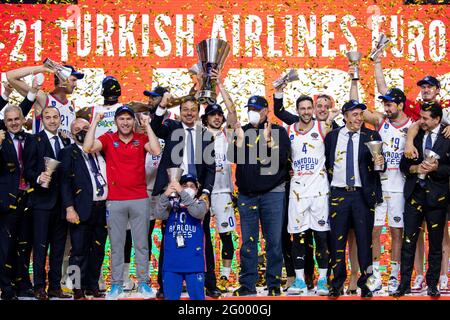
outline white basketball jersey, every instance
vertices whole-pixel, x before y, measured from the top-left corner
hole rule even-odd
[[[298,198],[326,195],[329,191],[329,185],[326,173],[325,164],[325,150],[324,137],[321,131],[319,121],[314,121],[313,126],[308,132],[299,132],[297,128],[297,123],[288,127],[288,134],[291,141],[292,161],[292,167],[294,174],[291,180],[291,197],[294,190]]]
[[[215,180],[213,188],[212,193],[219,193],[232,192],[234,188],[232,180],[231,164],[227,158],[228,143],[226,135],[224,131],[220,130],[215,136],[214,144],[215,158],[216,171]]]
[[[69,137],[71,136],[70,131],[70,126],[72,122],[76,119],[75,109],[71,101],[67,100],[66,103],[63,103],[57,99],[57,98],[50,94],[47,94],[46,105],[47,106],[57,107],[60,113],[61,123],[59,130],[65,133]],[[33,124],[32,128],[33,134],[35,134],[43,130],[43,127],[41,115],[35,115],[33,119]]]
[[[386,172],[380,173],[380,177],[383,191],[396,192],[403,192],[405,180],[404,176],[400,170],[400,162],[404,152],[407,130],[413,123],[411,119],[408,119],[405,124],[397,127],[386,118],[385,118],[379,129],[379,133],[383,142],[383,152],[387,165]]]
[[[94,119],[97,113],[103,113],[104,115],[103,119],[98,122],[95,135],[96,138],[108,132],[113,132],[117,131],[114,119],[115,112],[123,103],[117,103],[113,105],[100,105],[92,107],[93,108],[92,117],[91,119]]]
[[[152,155],[149,153],[146,154],[145,168],[146,176],[147,189],[148,191],[152,191],[154,187],[155,181],[156,181],[157,171],[161,158],[165,143],[163,139],[159,139],[160,147],[161,147],[161,151],[160,155]],[[169,119],[173,119],[175,118],[175,114],[170,112],[167,112],[164,118],[164,120]]]

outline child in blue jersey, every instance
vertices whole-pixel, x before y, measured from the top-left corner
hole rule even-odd
[[[204,234],[202,224],[202,220],[209,209],[207,203],[202,200],[196,199],[196,195],[198,191],[198,183],[196,177],[190,174],[181,176],[180,182],[171,182],[168,186],[166,191],[160,197],[157,204],[155,215],[157,219],[167,220],[164,238],[164,257],[162,266],[164,294],[165,298],[169,300],[179,300],[181,295],[183,279],[186,283],[187,290],[191,300],[205,300],[204,285],[205,264],[204,243]],[[173,198],[169,196],[173,193],[177,193],[178,197]]]

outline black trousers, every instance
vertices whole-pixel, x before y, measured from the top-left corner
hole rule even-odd
[[[288,232],[287,228],[288,222],[288,202],[290,201],[285,201],[284,216],[282,232],[282,248],[284,265],[286,270],[286,277],[295,277],[295,273],[293,260],[292,255],[292,243],[291,236]],[[290,186],[290,182],[287,182],[286,184],[285,199],[289,199]]]
[[[79,284],[83,290],[88,289],[93,290],[98,288],[98,282],[100,275],[105,252],[105,245],[107,236],[106,219],[106,201],[93,202],[91,214],[89,219],[78,224],[69,223],[69,228],[72,247],[69,262],[69,266],[79,266],[81,281],[77,284],[76,280],[74,288],[80,289]],[[73,278],[72,274],[68,272],[69,276]]]
[[[20,191],[12,208],[7,212],[0,215],[0,288],[5,292],[13,289],[14,284],[17,291],[22,291],[33,288],[30,278],[29,269],[32,245],[32,211],[28,204],[29,197],[25,191]]]
[[[427,225],[429,246],[428,261],[428,269],[426,275],[426,279],[428,286],[437,286],[439,279],[441,267],[442,253],[442,244],[444,233],[446,229],[446,224],[447,206],[430,208],[427,203],[425,190],[417,184],[415,189],[411,197],[405,201],[404,222],[404,227],[401,254],[401,284],[406,287],[410,287],[411,278],[414,262],[416,246],[421,225],[424,218]]]
[[[306,247],[305,258],[304,263],[305,261],[304,269],[305,277],[313,279],[314,277],[314,265],[315,267],[314,259],[314,255],[313,230],[309,229],[305,232],[305,239],[304,239]]]
[[[366,284],[366,280],[371,274],[367,268],[372,265],[372,233],[374,221],[374,211],[369,208],[364,199],[361,189],[357,191],[349,192],[339,188],[332,188],[329,200],[330,204],[329,209],[331,234],[331,247],[333,262],[333,271],[334,277],[331,283],[332,287],[339,289],[343,286],[347,276],[346,261],[346,256],[345,256],[348,232],[353,221],[353,223],[358,250],[358,259],[360,266],[361,274],[358,280],[358,287],[362,288]]]
[[[48,276],[49,278],[49,289],[54,290],[61,288],[62,265],[67,234],[67,221],[61,218],[61,214],[60,205],[56,205],[52,210],[33,210],[33,276],[35,289],[46,288],[46,260],[48,248],[50,247]]]

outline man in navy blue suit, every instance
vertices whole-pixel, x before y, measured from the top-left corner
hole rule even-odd
[[[345,126],[334,130],[327,135],[325,139],[326,166],[330,185],[330,208],[329,212],[331,232],[331,249],[333,258],[332,267],[334,277],[331,283],[330,296],[337,297],[343,293],[343,285],[347,276],[345,252],[350,221],[353,221],[358,250],[358,257],[361,273],[358,283],[362,297],[371,297],[372,293],[366,282],[371,273],[372,257],[371,245],[375,203],[382,203],[382,194],[379,173],[374,170],[374,165],[384,166],[384,157],[380,155],[374,159],[365,143],[372,141],[382,141],[378,132],[363,127],[363,111],[368,107],[364,104],[351,99],[343,105],[342,110],[346,122]]]
[[[30,187],[24,177],[23,155],[24,145],[27,140],[31,139],[31,135],[24,132],[22,128],[25,121],[21,108],[14,106],[9,106],[4,109],[4,121],[7,131],[0,130],[0,287],[2,291],[1,296],[2,300],[17,300],[17,296],[34,296],[28,270],[31,251],[31,230],[32,226],[31,213],[28,206]]]
[[[57,133],[61,123],[59,110],[55,107],[45,107],[41,112],[44,129],[26,141],[24,148],[24,169],[26,179],[34,190],[31,194],[33,213],[33,276],[35,296],[38,300],[46,300],[50,297],[63,298],[70,298],[70,296],[63,293],[61,287],[62,264],[67,233],[67,225],[65,218],[61,217],[60,188],[57,169],[52,175],[46,170],[45,157],[57,159],[60,151],[63,147],[70,144],[70,139],[63,138]],[[48,274],[49,280],[48,295],[46,291],[46,264],[47,250],[50,245],[49,263],[50,267]]]
[[[90,126],[88,121],[82,118],[76,118],[71,125],[71,133],[76,141],[62,150],[60,155],[61,165],[60,183],[61,187],[62,210],[68,222],[72,246],[69,262],[69,266],[77,266],[80,273],[80,282],[74,284],[74,300],[85,298],[85,295],[91,295],[97,298],[105,296],[99,290],[98,282],[104,257],[104,251],[107,234],[106,221],[106,200],[108,191],[106,181],[106,163],[101,153],[89,154],[84,152],[82,148],[86,134]]]

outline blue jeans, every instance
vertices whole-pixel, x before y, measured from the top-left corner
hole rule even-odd
[[[255,290],[258,277],[257,267],[258,261],[259,222],[261,224],[262,230],[265,241],[266,261],[266,280],[268,288],[280,287],[283,258],[282,253],[282,230],[284,214],[285,196],[285,192],[269,192],[264,194],[250,197],[240,194],[238,196],[238,205],[242,238],[242,245],[240,251],[240,258],[241,268],[239,281],[240,285],[250,290]]]

